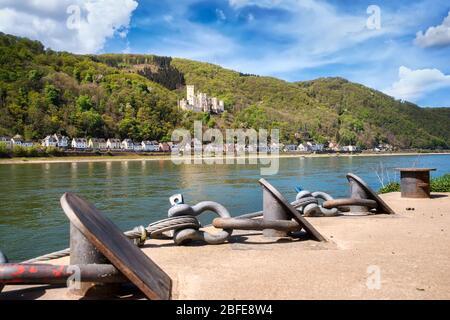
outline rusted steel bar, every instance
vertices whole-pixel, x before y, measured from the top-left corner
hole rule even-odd
[[[0,264],[0,284],[26,285],[27,284],[66,284],[70,277],[76,281],[116,284],[125,283],[129,281],[112,265],[99,264],[81,265],[61,265],[39,264]]]
[[[326,201],[323,203],[323,207],[328,209],[335,208],[343,206],[360,206],[375,209],[373,208],[377,208],[377,202],[373,200],[367,199],[352,198],[349,198],[345,199],[337,199]]]
[[[217,228],[231,228],[241,230],[258,230],[271,229],[281,231],[290,232],[299,231],[303,228],[296,222],[291,220],[276,220],[254,219],[247,219],[225,218],[217,218],[213,220],[213,226]]]
[[[0,265],[3,264],[8,263],[8,258],[4,255],[2,251],[0,251]],[[3,290],[4,286],[0,281],[0,293]]]
[[[317,199],[313,197],[306,197],[308,198],[303,198],[295,201],[290,204],[296,209],[307,205],[313,203],[317,203]],[[233,218],[240,219],[248,219],[257,218],[263,216],[263,211],[258,211],[256,212],[244,214]]]

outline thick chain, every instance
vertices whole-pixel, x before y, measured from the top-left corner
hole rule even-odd
[[[315,203],[311,203],[303,206],[299,206],[298,209],[304,216],[309,217],[330,217],[339,215],[339,210],[336,208],[328,209],[319,204],[318,199],[322,200],[327,201],[333,200],[333,197],[328,194],[324,192],[320,192],[320,191],[312,193],[306,190],[305,190],[298,193],[296,197],[296,201],[299,201],[303,199],[309,199],[312,197],[317,200]]]
[[[158,237],[163,233],[168,231],[188,228],[196,230],[200,228],[200,224],[196,218],[191,216],[183,216],[179,217],[176,217],[165,219],[152,223],[146,228],[140,226],[124,233],[127,237],[134,240],[137,245],[142,245],[147,238],[154,238]],[[22,262],[22,263],[26,264],[47,261],[62,258],[70,255],[70,248],[69,248],[44,255]]]

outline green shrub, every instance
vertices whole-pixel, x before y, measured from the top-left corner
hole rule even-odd
[[[10,157],[11,150],[10,150],[6,144],[7,143],[0,143],[0,158],[5,158]]]
[[[431,192],[450,192],[450,173],[437,178],[431,179],[430,184],[430,188]],[[396,182],[392,182],[379,189],[379,193],[381,194],[393,192],[400,192],[400,183]]]
[[[45,153],[50,156],[57,156],[61,154],[61,152],[58,148],[54,147],[48,147],[45,149]]]
[[[388,184],[379,189],[378,193],[383,194],[393,192],[400,192],[400,184],[397,182],[392,182]]]
[[[437,178],[431,180],[431,191],[434,192],[450,192],[450,173]]]
[[[30,157],[38,157],[43,155],[43,152],[41,148],[38,147],[40,146],[34,146],[27,148],[27,156]]]
[[[14,156],[17,157],[26,157],[28,152],[27,151],[28,148],[18,145],[14,145],[12,151]]]

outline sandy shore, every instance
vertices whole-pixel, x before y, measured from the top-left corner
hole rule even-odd
[[[171,240],[149,240],[143,249],[173,280],[173,299],[414,299],[450,299],[450,194],[434,194],[432,199],[402,199],[399,193],[381,195],[397,214],[393,215],[362,216],[323,218],[307,218],[327,239],[327,243],[304,240],[278,242],[261,236],[259,232],[235,232],[229,243],[221,245],[206,245],[182,247],[175,246]],[[6,286],[0,299],[75,299],[68,296],[65,288],[29,287]],[[51,261],[55,264],[68,264],[68,258]]]
[[[142,161],[161,161],[182,160],[185,158],[179,157],[172,158],[170,154],[166,155],[138,155],[116,156],[97,156],[75,157],[57,157],[35,158],[22,158],[0,159],[0,164],[34,164],[57,163],[69,163],[100,162]],[[276,158],[316,158],[339,157],[378,157],[401,156],[414,156],[437,155],[449,155],[450,152],[434,153],[417,153],[400,152],[396,153],[370,153],[348,154],[295,154],[291,153],[275,155],[263,155],[259,157],[257,155],[239,156],[234,156],[230,159],[256,159],[261,158],[265,159]],[[212,160],[217,159],[217,157],[200,157],[205,160]],[[227,161],[225,155],[223,158],[224,163]]]

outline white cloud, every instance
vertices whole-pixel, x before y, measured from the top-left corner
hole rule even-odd
[[[164,15],[163,17],[164,21],[166,21],[168,23],[172,23],[174,19],[172,15]]]
[[[157,43],[151,43],[147,50],[148,53],[166,56],[179,57],[195,60],[204,61],[219,64],[221,59],[228,56],[238,50],[236,43],[231,39],[212,29],[198,25],[185,21],[179,21],[177,28],[184,31],[180,34],[178,33],[160,38]]]
[[[0,0],[0,31],[14,35],[23,36],[42,41],[44,45],[55,50],[64,50],[76,53],[97,53],[103,49],[107,39],[117,36],[125,38],[127,34],[132,14],[139,4],[134,0],[50,0],[46,1],[30,0],[20,1]],[[71,16],[77,21],[76,28],[68,28],[67,21]],[[80,10],[80,19],[73,15],[76,11],[67,11],[70,6],[77,6]]]
[[[415,43],[421,47],[449,46],[450,46],[450,11],[447,17],[443,21],[441,25],[429,27],[426,32],[419,31],[416,35]]]
[[[282,0],[229,0],[230,7],[231,6],[235,8],[241,8],[247,6],[256,6],[268,8],[279,6],[282,2]]]
[[[412,70],[402,65],[399,69],[399,80],[393,84],[390,88],[384,90],[385,93],[396,98],[415,102],[419,99],[436,90],[441,89],[446,87],[450,87],[450,75],[446,75],[437,69],[424,69]]]
[[[216,14],[219,20],[226,20],[226,16],[224,12],[222,11],[224,10],[216,9]]]

